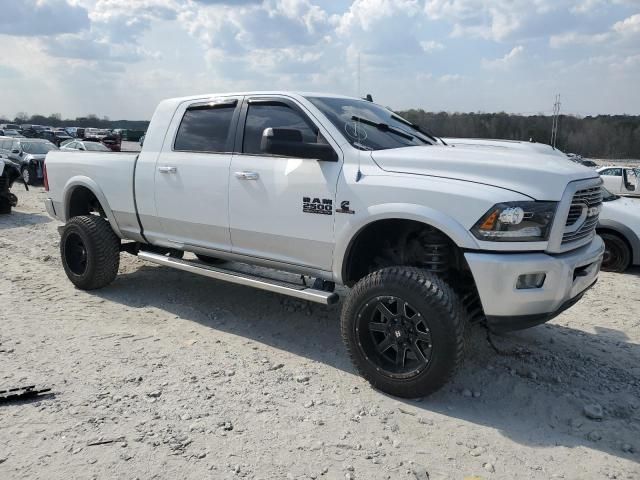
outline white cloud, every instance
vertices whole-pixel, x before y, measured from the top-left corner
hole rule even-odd
[[[605,43],[611,39],[611,34],[607,32],[595,34],[587,34],[575,32],[567,32],[559,35],[552,35],[549,40],[549,45],[553,48],[560,48],[571,45],[593,45]]]
[[[629,35],[636,34],[640,33],[640,14],[636,14],[621,21],[616,22],[613,26],[613,30],[621,34],[625,35]]]
[[[438,79],[439,82],[444,83],[451,83],[460,81],[464,78],[462,75],[458,74],[447,74],[440,76]]]
[[[444,49],[444,45],[442,43],[435,41],[431,40],[429,41],[422,41],[421,40],[420,45],[424,51],[424,52],[429,53],[439,51]]]
[[[332,2],[316,0],[12,0],[5,0],[0,18],[0,34],[7,51],[13,52],[12,75],[0,72],[0,91],[25,91],[20,100],[3,101],[2,109],[35,111],[41,105],[65,105],[61,107],[41,107],[46,111],[61,111],[74,104],[83,114],[92,111],[113,116],[148,114],[160,97],[207,91],[277,88],[333,91],[356,95],[357,61],[361,61],[362,90],[389,105],[422,106],[428,101],[431,108],[468,110],[498,108],[533,112],[555,92],[573,88],[573,79],[565,85],[548,65],[561,65],[557,71],[588,72],[594,85],[602,84],[625,99],[610,106],[634,104],[640,110],[640,98],[624,94],[638,89],[631,79],[638,71],[640,14],[630,15],[639,0],[361,0]],[[591,95],[584,94],[579,101],[588,105],[603,87],[594,87]],[[36,99],[35,89],[47,93],[37,97],[36,107],[21,105]],[[538,88],[539,84],[547,85],[551,94]],[[467,88],[470,77],[474,79],[474,89]],[[523,98],[522,89],[535,92]],[[11,25],[2,19],[12,16]],[[436,54],[446,48],[447,55]],[[103,91],[100,97],[90,92]]]
[[[513,66],[523,55],[525,50],[522,45],[518,45],[509,52],[503,56],[503,57],[491,60],[483,59],[482,64],[484,68],[493,69],[507,69]]]

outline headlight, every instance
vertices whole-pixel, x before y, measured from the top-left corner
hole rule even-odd
[[[476,238],[487,241],[522,242],[547,241],[557,206],[557,202],[546,202],[526,201],[519,202],[500,203],[491,208],[474,226],[471,230]]]

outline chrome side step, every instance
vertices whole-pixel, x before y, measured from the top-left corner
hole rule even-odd
[[[139,258],[154,263],[228,282],[252,287],[327,305],[336,303],[339,297],[336,293],[313,289],[293,283],[249,275],[245,273],[227,270],[198,263],[148,252],[141,251],[137,254]]]

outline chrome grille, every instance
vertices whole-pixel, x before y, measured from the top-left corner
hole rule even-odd
[[[593,236],[598,222],[599,214],[599,208],[594,214],[592,209],[601,205],[603,196],[601,187],[597,186],[580,190],[576,192],[573,198],[566,222],[565,229],[562,240],[562,244],[570,243],[582,240]]]

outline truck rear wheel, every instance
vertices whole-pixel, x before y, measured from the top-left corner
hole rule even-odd
[[[120,241],[105,218],[94,215],[86,215],[71,218],[67,223],[61,236],[60,245],[61,256],[64,269],[68,277],[75,286],[83,290],[91,290],[101,288],[111,283],[115,278],[118,272],[120,255],[119,247]]]
[[[464,317],[462,305],[453,289],[435,275],[422,269],[407,267],[390,267],[372,273],[360,280],[351,291],[343,307],[341,322],[342,336],[355,367],[374,387],[395,396],[409,398],[425,396],[437,391],[452,377],[463,358],[464,336]]]

